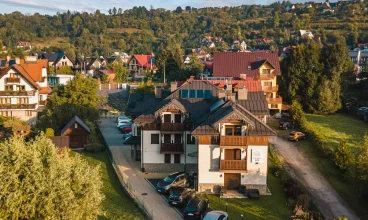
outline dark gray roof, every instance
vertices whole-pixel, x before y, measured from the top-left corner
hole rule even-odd
[[[265,98],[264,92],[262,91],[258,91],[260,92],[248,92],[248,99],[246,100],[238,100],[237,103],[239,104],[249,111],[253,114],[258,115],[269,115],[269,111],[268,104]]]
[[[125,140],[124,143],[126,145],[136,145],[141,144],[141,137],[139,136],[131,136]]]
[[[126,111],[127,114],[133,116],[138,116],[142,114],[148,110],[151,107],[157,104],[161,100],[155,98],[155,95],[151,94],[135,93],[131,93],[129,97],[128,104]]]
[[[76,122],[77,123],[81,126],[87,131],[90,133],[91,131],[89,127],[77,116],[74,116],[64,128],[62,129],[61,134],[64,134],[66,130]]]

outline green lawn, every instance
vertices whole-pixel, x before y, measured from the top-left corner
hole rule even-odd
[[[81,152],[82,157],[92,165],[96,165],[100,164],[103,182],[103,186],[102,190],[105,197],[103,204],[103,211],[105,212],[105,216],[100,216],[99,219],[145,219],[145,217],[141,211],[136,205],[123,190],[112,166],[106,152],[105,151],[96,153]]]
[[[351,182],[343,177],[342,173],[334,166],[330,158],[325,157],[317,148],[317,147],[310,139],[295,142],[295,144],[302,149],[311,161],[334,188],[338,193],[356,213],[361,219],[368,219],[368,203],[358,199]],[[368,125],[362,121],[354,117],[343,114],[336,114],[325,116],[317,115],[307,115],[308,124],[309,123],[313,124],[317,130],[324,133],[333,147],[336,147],[342,138],[346,138],[352,148],[352,150],[356,152],[357,148],[362,140],[364,135],[368,130]],[[287,139],[287,135],[291,130],[279,130],[277,122],[273,121],[268,124],[277,132],[279,137]],[[295,130],[300,131],[300,129],[296,129]]]
[[[273,195],[267,196],[261,196],[259,200],[243,199],[222,199],[218,197],[209,195],[203,195],[201,196],[210,200],[210,206],[215,210],[221,210],[226,211],[226,203],[228,203],[228,207],[227,211],[229,215],[229,219],[241,219],[241,214],[243,214],[244,219],[250,219],[254,220],[259,219],[281,219],[279,220],[290,219],[292,212],[291,207],[287,206],[288,202],[288,198],[286,197],[281,179],[276,177],[270,172],[268,174],[268,186],[272,194]],[[269,160],[269,166],[273,165]]]

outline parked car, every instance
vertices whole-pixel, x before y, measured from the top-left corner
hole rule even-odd
[[[119,130],[123,129],[123,128],[128,126],[131,127],[132,123],[130,122],[125,123],[121,124],[118,128]]]
[[[195,194],[193,190],[189,188],[177,187],[172,187],[170,190],[170,194],[168,200],[169,200],[169,204],[175,206],[186,205],[194,195]]]
[[[205,216],[207,209],[209,205],[209,201],[206,199],[201,199],[197,197],[193,197],[188,203],[185,208],[183,212],[183,215],[184,219],[203,219],[204,215]]]
[[[122,134],[123,133],[124,134],[132,132],[132,128],[127,126],[128,127],[125,127],[120,130]]]
[[[290,128],[294,127],[292,123],[290,122],[284,121],[280,121],[279,125],[279,129],[284,130],[288,130],[288,128]]]
[[[297,141],[306,139],[306,135],[304,133],[300,132],[293,131],[289,134],[288,139],[288,140],[293,141]]]
[[[123,120],[127,120],[131,121],[131,118],[127,116],[123,116],[121,115],[117,117],[116,121],[118,124],[118,122]]]
[[[157,185],[157,191],[161,193],[166,193],[173,187],[188,187],[190,186],[190,182],[188,176],[185,172],[179,172],[171,174],[164,179],[160,181]]]
[[[117,124],[117,128],[118,128],[123,125],[128,124],[132,124],[132,122],[127,120],[122,120],[124,121],[119,121]]]
[[[226,212],[222,211],[211,211],[207,213],[203,219],[204,220],[228,220],[228,214]]]
[[[123,139],[124,141],[131,136],[132,136],[132,132],[128,132],[130,133],[123,134]]]
[[[281,113],[277,113],[274,115],[275,119],[282,119],[282,114]]]

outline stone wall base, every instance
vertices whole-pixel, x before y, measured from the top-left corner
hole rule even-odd
[[[184,164],[175,164],[157,163],[144,163],[143,166],[145,172],[164,173],[168,173],[179,172],[184,171]],[[187,164],[186,167],[186,171],[189,172],[196,172],[198,171],[198,167],[197,164]]]
[[[222,184],[215,184],[203,183],[199,183],[198,186],[198,192],[201,193],[214,193],[214,187],[217,186],[225,186]],[[246,188],[249,189],[258,189],[260,193],[260,195],[268,195],[267,190],[267,185],[251,185],[245,184]]]

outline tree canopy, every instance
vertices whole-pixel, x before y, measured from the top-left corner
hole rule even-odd
[[[49,138],[42,134],[34,140],[27,142],[22,137],[14,136],[0,144],[0,186],[2,190],[0,192],[0,217],[7,219],[95,219],[102,213],[101,208],[101,203],[104,197],[101,191],[102,184],[100,171],[99,167],[92,167],[78,156],[70,156],[69,151],[65,150],[58,150]]]

